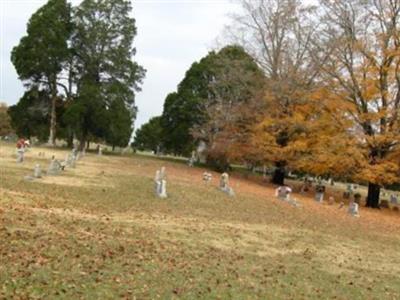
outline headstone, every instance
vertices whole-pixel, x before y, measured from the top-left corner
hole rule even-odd
[[[165,167],[160,168],[162,169],[156,171],[155,180],[154,178],[155,184],[155,192],[158,198],[167,198],[167,192],[166,187],[167,183],[166,178]]]
[[[212,178],[212,174],[207,172],[204,172],[203,175],[203,181],[208,184],[210,181],[211,183]]]
[[[397,195],[393,194],[391,194],[390,197],[390,202],[391,204],[398,205],[398,199]]]
[[[318,184],[316,187],[315,192],[316,190],[315,199],[316,201],[320,203],[324,202],[323,201],[325,190],[325,186],[321,184]]]
[[[207,159],[207,145],[204,141],[200,141],[196,150],[196,154],[200,163],[206,163]]]
[[[351,201],[349,205],[348,212],[350,214],[355,217],[359,217],[359,205],[353,201]]]
[[[347,187],[347,192],[351,195],[353,192],[353,185],[352,184],[348,184]]]
[[[264,164],[263,166],[263,180],[265,181],[267,178],[267,168]]]
[[[292,189],[290,187],[286,186],[281,186],[275,190],[275,195],[278,199],[287,201],[290,200],[290,194],[292,191]]]
[[[330,196],[328,200],[328,204],[331,205],[333,205],[335,202],[335,200],[333,196]]]
[[[97,146],[98,150],[98,156],[102,156],[102,147],[99,145]]]
[[[39,164],[36,164],[34,168],[34,176],[32,177],[36,178],[40,178],[42,177],[41,173],[42,175],[41,169]]]
[[[196,160],[196,152],[194,151],[192,151],[191,156],[188,161],[188,165],[189,167],[193,167]]]
[[[22,146],[21,148],[17,148],[17,152],[16,150],[17,156],[17,163],[22,163],[24,160],[24,154],[25,150]]]
[[[229,185],[229,175],[225,172],[221,174],[220,181],[220,188],[222,189]]]
[[[235,196],[234,190],[229,186],[229,176],[225,171],[222,175],[221,173],[220,181],[220,185],[219,186],[220,190],[224,192],[230,196],[232,197]]]
[[[51,160],[50,164],[47,170],[47,174],[50,175],[58,175],[64,168],[60,162],[53,156]]]

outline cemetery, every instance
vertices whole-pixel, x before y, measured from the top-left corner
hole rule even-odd
[[[26,153],[23,163],[16,163],[16,155],[11,144],[0,143],[1,186],[0,191],[0,236],[1,240],[0,273],[0,297],[7,298],[12,295],[23,297],[56,297],[60,295],[73,299],[82,295],[119,295],[128,299],[134,295],[139,298],[285,298],[366,298],[395,299],[400,291],[398,274],[400,270],[400,213],[389,209],[377,211],[358,206],[359,218],[353,217],[354,207],[344,203],[341,209],[339,195],[332,204],[329,187],[322,203],[315,201],[313,193],[301,193],[301,181],[288,181],[293,191],[282,201],[276,195],[276,187],[264,181],[262,177],[245,176],[241,173],[223,174],[197,167],[190,167],[183,161],[162,160],[143,155],[98,156],[95,148],[78,161],[75,168],[68,167],[54,175],[45,168],[59,158],[65,158],[72,152],[68,149],[40,148],[33,147]],[[41,178],[31,181],[22,180],[26,174],[38,174],[37,165],[41,167]],[[229,193],[230,188],[235,191],[233,199]],[[162,181],[169,183],[159,190]]]
[[[0,50],[0,299],[70,299],[355,299],[400,300],[400,0],[139,0],[0,0],[1,39]]]

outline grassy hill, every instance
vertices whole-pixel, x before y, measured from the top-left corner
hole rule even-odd
[[[89,154],[79,161],[75,169],[68,169],[58,176],[46,177],[31,182],[23,179],[31,173],[36,162],[46,169],[52,154],[63,160],[68,151],[34,148],[26,154],[26,162],[16,165],[14,156],[15,150],[11,145],[0,143],[0,299],[207,299],[400,299],[400,213],[361,209],[361,218],[353,218],[337,205],[317,204],[308,196],[294,195],[303,204],[299,209],[273,198],[273,187],[237,175],[230,179],[237,196],[231,199],[217,189],[219,174],[213,173],[213,182],[209,186],[202,182],[203,168],[189,168],[183,164],[142,156],[99,156]],[[163,200],[155,198],[153,179],[156,169],[166,166],[169,198]],[[46,152],[45,158],[37,156],[40,150]]]

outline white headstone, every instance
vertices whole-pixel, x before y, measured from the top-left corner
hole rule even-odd
[[[281,186],[275,190],[275,196],[282,200],[288,201],[290,198],[290,194],[292,191],[292,189],[290,187],[286,186]]]
[[[22,146],[21,148],[18,148],[17,151],[17,163],[22,163],[24,160],[24,154],[25,150]]]
[[[165,167],[162,167],[161,170],[157,170],[156,173],[154,180],[155,182],[155,191],[156,195],[160,198],[167,198],[167,183],[166,178]]]
[[[58,175],[62,169],[62,166],[60,162],[53,156],[53,157],[48,168],[47,173],[49,175]]]
[[[352,216],[359,217],[359,205],[356,203],[352,201],[353,202],[350,202],[349,206],[348,213],[352,215]]]
[[[208,184],[210,181],[211,183],[212,178],[212,174],[207,172],[204,172],[203,175],[203,181]]]
[[[229,173],[228,175],[225,171],[222,175],[221,173],[220,182],[220,190],[221,190],[230,196],[233,197],[235,196],[234,190],[229,185]]]
[[[41,169],[39,164],[36,164],[34,170],[34,178],[40,178],[42,177],[41,173]]]

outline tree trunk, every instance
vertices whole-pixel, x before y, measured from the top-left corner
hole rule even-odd
[[[380,192],[381,187],[378,185],[373,183],[369,183],[368,186],[368,193],[366,207],[377,208],[379,208],[379,204]]]
[[[272,179],[272,183],[278,185],[282,185],[284,184],[285,174],[285,162],[283,161],[278,161],[280,162],[276,162],[276,168],[273,175]]]
[[[80,136],[79,145],[79,151],[83,151],[83,150],[85,147],[86,142],[86,138],[85,134],[82,134],[81,138]]]
[[[57,123],[56,116],[56,103],[57,97],[56,92],[52,92],[51,106],[50,125],[49,137],[48,144],[54,147],[56,143],[55,144],[56,136],[56,121]]]
[[[89,140],[87,141],[86,150],[88,150],[90,149],[90,141]]]
[[[73,135],[71,134],[69,134],[67,140],[67,144],[68,148],[73,148]]]
[[[112,145],[112,152],[116,151],[115,150],[115,145]]]

